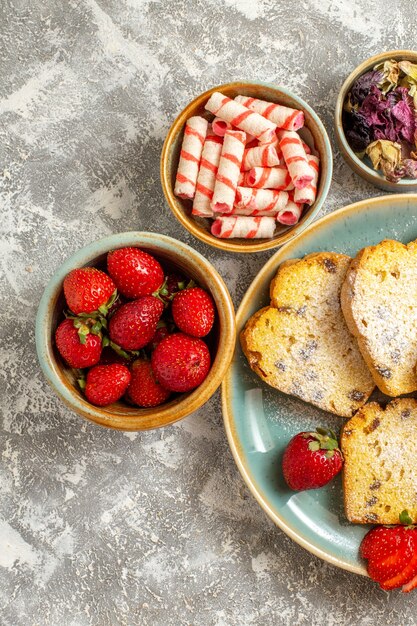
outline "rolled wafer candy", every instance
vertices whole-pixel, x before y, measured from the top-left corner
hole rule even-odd
[[[245,149],[242,164],[242,171],[247,171],[254,167],[272,167],[281,163],[274,143],[269,143],[271,144],[262,145],[255,147]]]
[[[243,186],[281,190],[287,191],[295,188],[290,175],[285,165],[280,165],[270,168],[254,167],[247,172],[243,173]]]
[[[249,208],[267,211],[272,211],[275,209],[278,211],[284,208],[288,201],[289,197],[288,192],[269,189],[260,189],[245,187],[237,187],[234,206],[239,209],[248,207]]]
[[[256,112],[273,122],[278,128],[282,128],[287,130],[296,131],[304,125],[304,112],[277,104],[254,98],[242,96],[238,95],[234,100]]]
[[[199,116],[195,116],[188,119],[185,126],[183,139],[174,190],[174,194],[185,199],[191,199],[194,197],[199,168],[202,151],[208,127],[208,121]]]
[[[211,209],[215,212],[224,213],[229,213],[232,211],[241,167],[246,137],[245,132],[228,130],[225,134],[219,163],[217,172],[211,205]]]
[[[276,225],[276,221],[274,217],[259,217],[235,216],[219,216],[213,223],[211,229],[213,235],[220,238],[243,238],[247,239],[260,238],[271,238],[274,233]]]
[[[276,220],[280,223],[284,225],[294,225],[298,222],[303,211],[303,204],[298,204],[291,200],[289,200],[285,208],[278,212]]]
[[[308,164],[312,169],[314,173],[314,177],[312,181],[305,187],[301,189],[296,189],[294,193],[294,201],[297,203],[312,205],[315,200],[317,192],[317,185],[319,173],[319,158],[311,154],[307,156]]]
[[[264,209],[257,209],[250,206],[240,207],[234,206],[233,211],[229,215],[257,216],[268,216],[276,218],[278,214],[279,210],[275,204],[272,208],[263,210]]]
[[[209,132],[206,137],[202,152],[194,199],[193,203],[192,214],[204,217],[213,217],[213,212],[210,206],[213,195],[216,177],[222,149],[223,139],[212,132]]]
[[[223,138],[227,130],[232,130],[232,124],[218,117],[215,117],[212,122],[212,127],[213,131],[216,135]]]
[[[224,95],[219,92],[214,92],[209,99],[205,108],[216,116],[230,123],[234,126],[256,137],[262,143],[267,143],[273,139],[276,131],[276,125],[257,113]]]
[[[311,149],[308,144],[306,144],[302,139],[301,141],[302,145],[307,155],[311,154]]]
[[[279,144],[283,154],[284,160],[296,189],[301,189],[309,184],[314,178],[314,172],[308,163],[307,156],[299,136],[296,132],[282,130],[278,132]]]

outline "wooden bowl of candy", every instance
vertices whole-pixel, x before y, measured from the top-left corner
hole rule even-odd
[[[317,216],[327,196],[332,174],[332,153],[327,133],[317,114],[301,99],[281,87],[259,83],[235,82],[215,87],[198,96],[178,116],[172,125],[165,140],[161,156],[161,181],[166,200],[177,219],[196,237],[208,244],[229,251],[246,253],[265,250],[279,246],[296,236]]]
[[[36,343],[39,361],[47,379],[57,394],[74,412],[102,426],[129,431],[150,429],[171,424],[201,407],[213,394],[222,382],[233,355],[236,331],[233,305],[227,287],[213,266],[200,254],[180,241],[159,234],[142,232],[130,232],[113,235],[93,243],[79,251],[58,269],[47,286],[40,302],[36,323]]]
[[[335,126],[336,136],[340,150],[345,160],[352,170],[370,183],[385,191],[400,192],[417,191],[417,51],[405,50],[395,50],[382,53],[367,59],[352,72],[345,81],[339,93],[335,113]]]

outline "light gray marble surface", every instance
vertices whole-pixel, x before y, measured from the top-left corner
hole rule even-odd
[[[113,432],[91,425],[65,409],[46,384],[38,366],[34,344],[34,316],[43,287],[58,266],[79,247],[110,233],[129,230],[154,230],[177,237],[203,252],[224,276],[237,306],[250,281],[271,254],[244,256],[221,253],[193,239],[170,215],[159,184],[159,156],[166,131],[179,110],[198,93],[216,84],[239,78],[282,83],[315,107],[333,139],[332,118],[337,92],[345,76],[362,60],[382,50],[415,47],[417,32],[414,3],[404,0],[288,0],[3,0],[0,4],[1,235],[0,312],[1,327],[0,606],[0,626],[90,626],[141,625],[146,626],[353,625],[416,624],[416,595],[385,594],[367,579],[330,567],[290,541],[264,514],[249,493],[236,469],[223,431],[219,393],[198,413],[165,430],[140,434]],[[335,174],[324,212],[379,193],[352,174],[335,149]]]

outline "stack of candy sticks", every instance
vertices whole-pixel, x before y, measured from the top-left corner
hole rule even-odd
[[[319,159],[304,142],[297,131],[304,126],[304,115],[302,111],[257,99],[239,95],[233,100],[216,91],[210,97],[205,107],[214,117],[210,124],[204,117],[194,116],[186,121],[174,191],[177,196],[193,201],[192,214],[197,217],[212,218],[211,232],[214,236],[222,238],[272,238],[278,225],[293,226],[298,222],[306,205],[312,205],[315,201],[320,170]]]

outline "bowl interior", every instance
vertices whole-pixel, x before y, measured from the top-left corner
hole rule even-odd
[[[169,205],[174,214],[185,227],[197,237],[209,244],[230,251],[249,252],[273,248],[287,241],[306,227],[321,208],[329,188],[332,170],[332,156],[329,141],[324,127],[312,109],[300,99],[283,89],[267,85],[238,82],[216,87],[200,95],[183,110],[172,125],[165,141],[161,157],[161,176],[163,189]],[[305,115],[305,126],[299,132],[303,139],[320,159],[320,173],[316,201],[312,206],[306,208],[298,224],[290,227],[281,226],[272,239],[247,240],[243,239],[223,240],[215,237],[210,233],[211,220],[207,218],[196,218],[191,215],[192,201],[179,198],[174,195],[175,180],[186,120],[192,116],[199,115],[210,121],[215,117],[203,108],[213,91],[219,91],[232,99],[238,95],[249,96],[281,104],[288,107],[303,110]]]
[[[344,132],[343,115],[343,107],[345,100],[355,81],[362,75],[373,68],[375,65],[390,59],[397,60],[407,60],[417,64],[417,52],[409,50],[394,50],[373,56],[365,61],[354,70],[346,79],[340,91],[337,101],[335,116],[336,136],[343,155],[354,171],[365,178],[370,182],[383,189],[394,191],[415,191],[417,188],[417,181],[414,179],[405,178],[396,183],[386,180],[382,172],[374,170],[370,159],[366,156],[362,159],[357,156],[350,146],[347,140]]]
[[[108,250],[123,247],[127,245],[135,245],[155,256],[161,263],[166,273],[176,271],[191,279],[211,293],[216,307],[216,318],[213,328],[205,340],[209,348],[212,361],[212,367],[206,379],[196,390],[181,394],[173,394],[170,400],[159,407],[149,408],[132,407],[122,400],[106,407],[95,407],[87,401],[78,386],[75,373],[61,358],[55,346],[54,337],[55,330],[64,317],[63,312],[66,308],[61,279],[57,281],[50,297],[46,316],[43,320],[45,351],[38,348],[40,359],[46,361],[48,378],[62,400],[78,413],[102,425],[127,430],[139,430],[161,426],[171,423],[190,413],[207,400],[221,382],[222,376],[219,371],[226,370],[233,350],[235,337],[233,305],[222,279],[207,262],[201,262],[202,257],[198,253],[186,254],[169,250],[148,242],[144,245],[140,243],[130,243],[111,246]],[[105,269],[107,252],[103,252],[71,267],[92,266]],[[189,247],[181,244],[188,251]],[[64,275],[72,269],[68,268]]]

